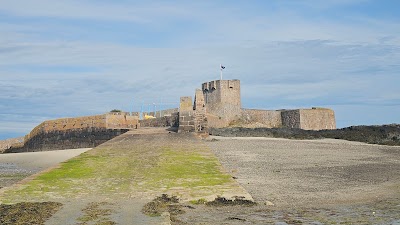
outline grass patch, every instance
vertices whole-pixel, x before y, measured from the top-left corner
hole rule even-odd
[[[201,199],[193,200],[189,201],[191,204],[198,205],[206,204],[207,202],[207,200],[203,198],[199,198]]]
[[[230,176],[221,172],[220,169],[220,165],[216,157],[202,155],[194,151],[187,151],[180,149],[165,148],[162,152],[160,159],[156,166],[144,172],[147,179],[146,186],[149,188],[158,188],[163,187],[168,189],[174,187],[192,188],[196,187],[209,186],[222,185],[231,181]]]
[[[221,172],[221,166],[217,158],[206,148],[202,148],[197,144],[190,142],[183,146],[172,141],[166,144],[144,145],[121,144],[114,147],[97,147],[63,163],[59,167],[38,176],[31,181],[14,190],[9,190],[0,198],[1,202],[12,203],[31,200],[40,201],[48,201],[54,198],[71,198],[89,195],[94,196],[116,194],[121,195],[150,192],[163,193],[173,188],[181,190],[185,193],[173,193],[176,195],[187,194],[193,197],[201,197],[214,191],[220,194],[234,183],[229,175]]]

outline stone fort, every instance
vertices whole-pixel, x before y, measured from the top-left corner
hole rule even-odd
[[[307,130],[313,130],[336,129],[336,125],[334,111],[330,109],[314,107],[310,109],[291,109],[273,110],[245,109],[241,107],[240,80],[215,80],[202,84],[202,89],[196,89],[193,106],[191,97],[181,97],[180,103],[179,120],[179,131],[205,131],[209,128],[219,128],[231,126],[257,127],[276,128],[295,128]]]
[[[45,121],[40,124],[24,137],[0,141],[0,152],[44,151],[42,150],[94,147],[131,129],[137,129],[141,127],[165,127],[169,126],[178,128],[178,132],[191,132],[208,133],[208,128],[219,128],[232,126],[276,128],[295,128],[307,130],[313,130],[336,129],[334,110],[314,107],[310,109],[271,110],[245,109],[241,106],[240,80],[214,80],[202,84],[200,89],[195,89],[194,102],[190,96],[180,97],[180,109],[168,109],[161,113],[154,113],[151,119],[139,120],[140,116],[138,112],[130,113],[126,112],[106,113],[107,114],[71,118],[67,118]]]

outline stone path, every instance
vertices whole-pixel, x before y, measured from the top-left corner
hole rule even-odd
[[[46,224],[157,224],[169,224],[169,217],[150,217],[145,215],[141,212],[142,206],[156,197],[165,194],[176,196],[183,202],[201,199],[211,200],[218,196],[224,196],[230,198],[234,196],[243,196],[249,199],[253,198],[229,175],[225,173],[217,158],[206,145],[192,134],[180,134],[169,132],[164,129],[141,129],[129,132],[113,139],[62,164],[57,168],[39,175],[31,180],[16,186],[6,189],[0,197],[0,201],[4,203],[11,203],[37,201],[50,201],[59,202],[64,205]]]

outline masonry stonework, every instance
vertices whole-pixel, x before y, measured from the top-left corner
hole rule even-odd
[[[282,110],[280,111],[282,120],[282,126],[288,128],[299,128],[301,127],[300,122],[300,112],[297,108],[296,110]]]
[[[207,132],[208,122],[206,116],[206,110],[205,101],[203,93],[201,89],[196,89],[195,96],[194,107],[194,113],[195,119],[194,117],[195,127],[195,131],[198,132]]]
[[[322,108],[282,110],[241,109],[240,80],[215,80],[201,84],[202,88],[196,90],[194,103],[190,96],[180,98],[180,105],[179,112],[175,109],[159,111],[159,115],[153,114],[157,118],[142,122],[147,126],[178,126],[178,132],[207,132],[208,128],[220,128],[235,125],[255,124],[262,127],[275,128],[284,127],[311,130],[336,129],[334,110]],[[93,147],[131,129],[140,128],[139,113],[134,114],[119,112],[100,115],[72,118],[67,118],[45,121],[33,129],[22,141],[12,140],[5,142],[0,142],[0,150],[7,148],[11,151],[26,151],[58,149],[81,147]]]
[[[260,127],[260,126],[268,128],[274,128],[281,127],[282,125],[282,118],[281,113],[280,111],[272,110],[268,110],[248,109],[242,109],[241,116],[241,121],[240,122],[247,124],[253,123],[257,123],[257,126]]]
[[[13,146],[23,146],[24,138],[25,137],[20,137],[16,138],[12,138],[4,140],[0,140],[0,153],[2,153],[6,150],[12,147]]]
[[[216,81],[207,82],[202,84],[202,89],[205,100],[206,110],[207,108],[207,113],[217,116],[221,119],[227,121],[231,121],[241,113],[240,83],[240,80],[214,80]]]
[[[192,103],[192,99],[190,96],[180,97],[180,102],[179,121],[179,125],[178,132],[190,132],[195,131],[194,112]]]
[[[65,118],[45,121],[37,126],[28,134],[24,138],[23,142],[13,144],[10,148],[10,152],[21,151],[37,151],[72,148],[89,147],[93,147],[106,141],[122,133],[121,130],[126,131],[129,129],[138,128],[140,124],[137,116],[132,116],[127,113],[108,113],[108,114],[71,118]],[[59,144],[57,146],[57,139]],[[76,143],[78,142],[83,144]]]
[[[194,117],[195,129],[198,125],[198,121],[199,115],[205,115],[204,121],[207,121],[207,126],[211,128],[218,128],[238,125],[252,125],[261,126],[269,128],[277,128],[281,127],[294,128],[309,130],[336,129],[336,124],[333,110],[320,108],[284,110],[271,110],[241,109],[240,84],[240,80],[216,80],[202,83],[202,96],[199,90],[196,90],[195,99],[199,99],[193,104],[193,111],[180,108],[180,123],[183,122],[181,130],[192,130],[184,127],[188,125],[188,120],[194,118],[186,116],[189,114]],[[200,107],[204,101],[206,107]],[[189,104],[190,101],[184,101],[185,104]],[[190,105],[185,105],[187,109]],[[182,98],[181,100],[181,108],[182,106]],[[183,116],[188,118],[181,118]]]
[[[309,130],[319,130],[336,129],[336,124],[334,112],[333,110],[324,108],[314,108],[310,109],[300,109],[300,129]]]

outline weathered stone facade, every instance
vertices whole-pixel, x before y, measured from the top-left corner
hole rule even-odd
[[[334,112],[333,110],[325,108],[317,108],[315,107],[311,109],[298,109],[300,117],[300,123],[299,121],[300,127],[298,127],[298,128],[306,130],[317,130],[336,129],[336,124]]]
[[[23,146],[24,138],[25,137],[20,137],[16,138],[12,138],[4,140],[0,140],[0,153],[1,153],[10,148],[12,147],[10,146]]]
[[[336,129],[335,116],[333,110],[321,108],[285,110],[271,110],[241,109],[240,84],[240,80],[216,80],[204,83],[203,82],[201,91],[196,89],[194,107],[190,109],[188,97],[181,101],[180,116],[180,130],[191,131],[200,131],[199,127],[206,126],[212,128],[218,128],[239,125],[245,126],[251,124],[261,127],[274,128],[282,127],[293,128],[297,128],[309,130]],[[194,124],[195,129],[190,126]],[[192,119],[195,123],[191,123]]]
[[[107,114],[90,116],[71,118],[65,118],[45,121],[37,126],[28,134],[24,138],[23,143],[16,143],[11,146],[10,149],[19,149],[15,151],[40,151],[54,149],[62,149],[78,147],[93,147],[122,133],[121,130],[135,129],[140,126],[139,121],[137,116],[132,116],[127,113],[109,113]],[[83,136],[74,138],[74,134],[78,135],[82,134]],[[84,144],[79,144],[74,142],[81,142]],[[57,146],[57,139],[59,144]]]
[[[4,153],[34,152],[39,151],[60,150],[65,149],[88,148],[92,148],[97,146],[107,141],[128,131],[128,129],[117,129],[95,128],[84,128],[80,129],[60,130],[53,130],[49,132],[45,132],[39,133],[25,142],[24,145],[14,145],[10,148],[4,151]]]
[[[208,113],[217,116],[221,119],[227,121],[231,121],[241,113],[240,83],[240,80],[214,80],[216,81],[207,82],[202,84],[202,89],[205,101],[205,105]]]
[[[239,123],[247,124],[256,123],[258,127],[267,127],[271,128],[276,127],[281,127],[282,125],[282,119],[281,112],[279,111],[273,110],[269,110],[247,109],[242,109]]]
[[[204,96],[202,90],[198,89],[196,89],[194,105],[194,113],[195,119],[194,117],[195,127],[195,131],[198,132],[206,132],[207,130],[208,125],[206,115],[206,109]]]
[[[140,127],[178,127],[179,125],[179,113],[177,112],[173,112],[175,113],[167,114],[165,116],[153,118],[154,119],[146,119],[140,120]]]
[[[180,97],[180,102],[179,121],[179,125],[178,132],[190,132],[195,131],[194,116],[194,112],[192,103],[192,99],[190,96]]]

